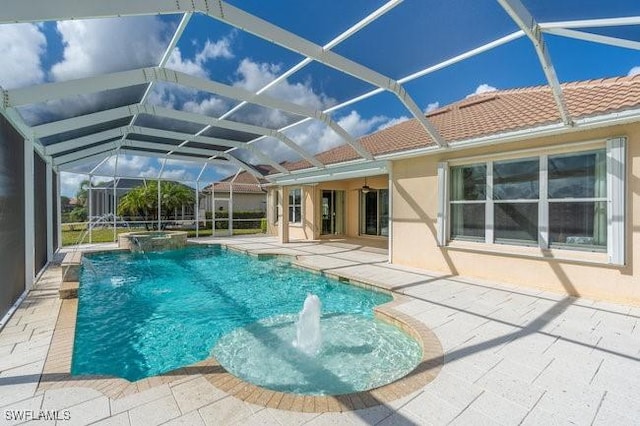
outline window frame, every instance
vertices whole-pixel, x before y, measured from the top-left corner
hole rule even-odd
[[[280,199],[280,189],[277,188],[271,191],[272,203],[272,208],[271,213],[273,217],[272,218],[272,224],[274,225],[278,225],[279,223]]]
[[[388,188],[380,188],[376,189],[370,189],[367,193],[376,192],[376,234],[370,234],[363,231],[364,223],[365,222],[364,215],[365,208],[364,204],[365,200],[365,193],[361,190],[358,191],[359,197],[359,214],[358,233],[360,236],[371,237],[377,237],[388,238],[389,228],[391,220],[390,219],[390,192]],[[381,192],[383,191],[387,191],[387,211],[389,212],[387,216],[387,235],[382,234],[382,212],[383,210]]]
[[[451,207],[451,168],[459,166],[485,164],[487,168],[487,185],[485,191],[487,202],[485,226],[485,241],[476,240],[478,244],[489,244],[493,246],[531,246],[546,250],[557,250],[583,252],[608,253],[608,264],[625,265],[625,229],[627,220],[625,210],[626,179],[626,137],[614,137],[609,139],[574,143],[556,147],[530,149],[457,159],[438,163],[437,170],[438,182],[437,242],[439,247],[446,247],[452,242],[463,242],[468,240],[451,237],[452,224]],[[493,187],[493,163],[499,161],[510,161],[525,160],[536,157],[539,161],[539,196],[537,200],[528,200],[538,202],[538,242],[531,244],[520,244],[494,241],[494,235]],[[566,155],[567,156],[584,154],[605,149],[606,163],[606,197],[577,198],[548,198],[549,173],[548,169],[549,157]],[[607,228],[606,247],[589,246],[549,244],[549,203],[570,201],[583,202],[606,202]]]
[[[288,204],[288,212],[287,212],[289,220],[288,223],[292,225],[302,225],[302,219],[304,216],[304,212],[303,205],[304,207],[303,194],[303,187],[293,187],[288,190],[289,203]],[[299,204],[295,203],[295,196],[291,195],[296,191],[300,191],[299,200]],[[295,207],[299,207],[300,213],[300,217],[295,218]],[[291,213],[293,210],[293,214],[294,220],[291,220]],[[293,198],[294,202],[290,202]]]

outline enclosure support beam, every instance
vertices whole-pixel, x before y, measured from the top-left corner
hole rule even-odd
[[[393,164],[390,160],[387,165],[388,175],[388,208],[390,213],[388,217],[388,233],[387,237],[388,241],[388,263],[391,264],[393,263],[393,224],[394,216],[393,212],[394,190]]]
[[[196,238],[199,238],[199,182],[196,182],[195,193],[195,224]]]
[[[88,228],[89,242],[91,245],[92,241],[93,215],[93,211],[92,188],[92,181],[93,175],[89,174],[88,200]],[[81,240],[80,243],[82,242]]]
[[[17,106],[36,103],[51,99],[58,99],[72,95],[83,95],[94,93],[98,86],[101,90],[122,88],[140,84],[159,82],[167,82],[179,85],[241,101],[246,101],[269,108],[273,108],[314,119],[320,120],[337,132],[362,158],[373,159],[372,155],[354,138],[328,115],[318,110],[262,94],[258,95],[248,90],[193,76],[174,70],[156,67],[149,67],[61,82],[47,83],[29,87],[5,91],[8,106]],[[400,99],[404,102],[408,101],[408,96],[405,91]],[[139,113],[135,112],[134,117]]]
[[[62,220],[61,199],[60,201],[61,193],[61,180],[60,173],[58,170],[56,182],[57,183],[56,194],[57,221],[57,243],[58,241],[57,247],[53,247],[56,252],[62,245]]]
[[[112,157],[113,156],[108,156],[99,162],[90,172],[90,174],[95,174],[98,169]]]
[[[205,163],[202,167],[202,168],[198,175],[196,179],[196,182],[200,182],[201,178],[207,167],[207,163]],[[204,210],[205,216],[204,214],[203,223],[204,228],[205,230],[207,225],[206,210],[206,204],[205,202]]]
[[[212,219],[212,237],[215,237],[215,217],[216,213],[215,208],[215,182],[211,183],[211,199]]]
[[[229,230],[229,236],[233,236],[233,213],[234,209],[233,196],[233,187],[234,183],[238,176],[240,172],[240,170],[238,170],[233,178],[229,183],[230,183],[229,188],[229,200],[228,204],[229,208],[229,212],[228,216],[229,224],[228,228]]]
[[[53,215],[55,207],[53,196],[54,187],[53,182],[53,171],[51,163],[46,163],[45,185],[46,195],[46,211],[47,225],[46,229],[47,233],[46,235],[47,251],[47,262],[52,262],[54,250],[53,243]]]
[[[117,170],[118,166],[119,152],[116,152],[115,155],[114,165],[113,184],[113,191],[112,195],[113,201],[113,236],[114,242],[117,242],[117,185],[120,181],[117,181]]]
[[[160,61],[159,66],[164,67],[167,63],[173,51],[187,26],[193,13],[184,13],[182,18],[175,32]],[[148,83],[148,85],[140,101],[141,104],[145,104],[154,86],[154,82]],[[135,114],[129,122],[132,127],[140,114]],[[126,132],[120,140],[119,145],[123,144],[127,136]]]
[[[391,0],[367,16],[323,46],[323,50],[328,50],[332,49],[380,17],[384,15],[401,3],[404,0]],[[309,64],[314,61],[307,57],[283,73],[260,89],[256,91],[256,94],[261,94],[280,83]],[[248,104],[248,101],[243,101],[220,116],[221,119],[225,119]],[[195,135],[199,135],[208,130],[212,126],[206,126]],[[232,152],[235,148],[228,150]]]
[[[565,125],[570,126],[574,125],[567,107],[561,87],[558,79],[540,27],[533,17],[523,4],[518,0],[497,0],[504,10],[509,14],[512,19],[521,29],[525,33],[532,43],[536,52],[553,95],[561,117]]]
[[[549,29],[542,29],[543,32],[555,35],[581,40],[630,49],[636,50],[640,50],[640,42],[624,39],[596,34],[587,32],[568,29],[556,28]]]
[[[158,176],[157,183],[157,226],[159,232],[161,229],[161,180],[164,169],[166,165],[167,159],[165,158],[162,163]]]

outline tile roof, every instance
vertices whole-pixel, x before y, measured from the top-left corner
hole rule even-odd
[[[427,116],[432,123],[447,142],[460,141],[562,122],[549,85],[524,88],[495,91],[472,96],[430,112]],[[577,119],[600,115],[640,107],[640,75],[634,76],[584,81],[562,84],[565,101],[571,117]],[[386,154],[431,146],[435,144],[415,118],[363,137],[359,140],[364,147],[375,155]],[[358,159],[358,155],[349,145],[343,145],[318,154],[316,158],[325,164],[333,164]],[[297,170],[312,167],[307,161],[301,161],[282,164],[289,170]]]
[[[241,171],[234,180],[235,174],[229,176],[223,179],[219,182],[213,184],[215,192],[230,192],[231,181],[233,180],[233,190],[234,192],[253,193],[263,193],[267,191],[261,186],[266,183],[266,180],[257,178],[253,175],[246,171]],[[276,171],[271,166],[265,165],[258,165],[255,168],[265,175]],[[203,189],[203,192],[208,193],[211,191],[211,184]]]

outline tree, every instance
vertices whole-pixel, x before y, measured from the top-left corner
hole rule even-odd
[[[87,219],[87,212],[85,208],[84,207],[80,207],[78,206],[73,209],[69,214],[69,219],[70,217],[71,222],[85,222]]]
[[[162,210],[167,213],[164,214],[168,217],[169,212],[176,210],[187,204],[191,204],[195,203],[195,195],[192,189],[184,185],[172,182],[163,182],[161,185],[161,202]]]
[[[122,197],[118,207],[118,215],[142,216],[145,222],[158,219],[157,213],[158,203],[158,185],[156,181],[151,181],[147,185],[136,187]],[[185,204],[191,204],[195,202],[195,196],[194,191],[184,185],[172,182],[162,182],[160,187],[161,191],[161,210],[167,219],[169,213]],[[149,228],[148,224],[145,224],[145,228]]]
[[[63,213],[70,212],[73,208],[70,203],[70,198],[66,196],[62,195],[60,197],[60,202],[61,210]]]
[[[83,207],[87,207],[88,195],[88,190],[90,182],[87,178],[80,183],[79,188],[76,194],[76,198],[79,205]]]

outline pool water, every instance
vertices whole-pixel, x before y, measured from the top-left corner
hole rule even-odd
[[[133,381],[162,373],[203,360],[209,356],[220,339],[234,330],[270,318],[298,314],[308,293],[317,294],[322,302],[323,319],[345,314],[373,320],[373,307],[391,300],[389,295],[360,288],[292,267],[277,258],[263,260],[212,246],[190,246],[183,249],[142,254],[123,252],[100,253],[87,256],[88,262],[81,271],[78,309],[72,368],[72,375],[89,374],[113,375]]]
[[[229,372],[249,382],[277,391],[316,395],[339,395],[372,389],[399,379],[412,371],[421,359],[422,351],[418,343],[398,328],[382,321],[351,314],[324,315],[320,322],[322,346],[316,355],[310,356],[291,345],[296,337],[296,315],[285,315],[272,317],[233,331],[220,339],[214,350],[215,357]]]

